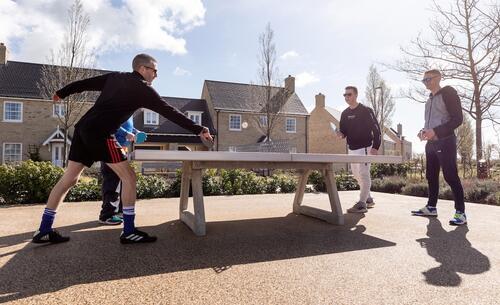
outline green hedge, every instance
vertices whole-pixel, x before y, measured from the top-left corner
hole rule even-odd
[[[51,190],[63,173],[62,169],[54,166],[49,162],[37,162],[30,160],[14,165],[0,165],[0,201],[4,203],[23,203],[21,204],[44,202],[46,201]]]
[[[355,179],[350,174],[343,170],[335,174],[336,184],[338,191],[355,190],[359,189],[359,185]],[[326,185],[324,179],[322,175],[319,171],[315,170],[316,171],[312,171],[308,178],[308,183],[313,185],[315,191],[320,192],[326,192]]]
[[[46,201],[51,190],[63,173],[62,169],[54,166],[49,162],[37,162],[29,160],[15,165],[0,165],[0,203],[41,203]],[[202,182],[203,191],[205,195],[229,195],[275,193],[289,193],[296,191],[297,178],[293,173],[277,171],[270,177],[257,176],[254,172],[240,169],[221,170],[209,169],[204,171]],[[150,175],[146,177],[137,172],[137,199],[171,197],[178,197],[180,192],[181,174],[180,169],[175,178],[167,180],[161,176]],[[427,181],[415,182],[398,176],[374,179],[372,185],[372,191],[392,193],[399,193],[413,196],[428,197]],[[500,185],[496,181],[470,179],[463,182],[465,200],[469,202],[485,203],[495,205],[500,205]],[[90,177],[86,177],[70,190],[65,201],[94,201],[101,200],[101,182],[94,170]],[[336,174],[336,182],[338,191],[359,189],[358,183],[345,170]],[[312,171],[307,182],[313,186],[315,190],[324,192],[326,189],[322,175],[317,171]],[[451,190],[443,180],[441,184],[439,198],[453,200],[453,195]]]

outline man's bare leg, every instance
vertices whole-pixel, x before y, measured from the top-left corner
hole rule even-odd
[[[122,188],[121,199],[124,208],[127,207],[132,207],[135,205],[136,197],[136,176],[135,172],[131,166],[130,167],[129,161],[123,161],[118,163],[106,163],[117,175],[120,179],[122,184]]]
[[[35,233],[32,241],[35,243],[59,243],[69,241],[69,237],[63,236],[51,228],[55,217],[57,207],[64,199],[71,187],[77,183],[82,171],[83,171],[84,165],[80,163],[72,161],[69,161],[68,166],[63,175],[53,188],[49,196],[46,207],[42,216],[42,220],[39,228]]]
[[[53,188],[49,196],[46,207],[55,211],[61,202],[62,203],[68,192],[78,181],[82,172],[84,168],[83,164],[76,162],[70,160],[66,169],[63,175],[57,183]]]

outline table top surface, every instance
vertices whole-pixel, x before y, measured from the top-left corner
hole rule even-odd
[[[294,153],[253,152],[238,152],[216,151],[184,151],[162,150],[144,150],[138,149],[131,153],[132,160],[143,161],[207,161],[230,162],[294,162],[317,163],[402,163],[402,156],[378,155],[370,155],[364,156],[341,154]]]

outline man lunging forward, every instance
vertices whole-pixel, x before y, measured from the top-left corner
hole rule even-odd
[[[56,231],[52,227],[58,205],[63,201],[70,188],[76,184],[85,166],[89,167],[96,161],[105,162],[118,176],[122,183],[122,196],[124,223],[123,231],[120,236],[121,243],[140,243],[156,241],[156,237],[150,235],[137,229],[134,224],[135,214],[136,188],[136,178],[135,173],[128,161],[125,153],[112,134],[139,108],[146,108],[156,112],[180,126],[193,132],[205,140],[212,141],[208,128],[198,125],[164,101],[151,86],[152,82],[157,76],[157,63],[154,58],[146,54],[139,54],[132,60],[133,73],[122,73],[116,72],[74,82],[57,91],[53,98],[57,101],[75,93],[86,91],[97,91],[101,92],[95,103],[76,124],[72,144],[70,149],[68,165],[63,175],[51,191],[42,218],[41,224],[31,240],[35,243],[57,243],[69,241],[69,237],[63,236]]]

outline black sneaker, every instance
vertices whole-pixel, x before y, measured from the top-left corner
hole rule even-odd
[[[140,230],[135,229],[135,231],[127,235],[126,235],[122,232],[120,236],[120,242],[123,244],[144,243],[149,243],[157,241],[157,237],[148,235],[146,232],[138,231]]]
[[[32,241],[34,243],[61,243],[69,241],[70,239],[69,237],[63,236],[57,231],[55,230],[50,231],[42,234],[39,230],[37,230],[34,235]]]

